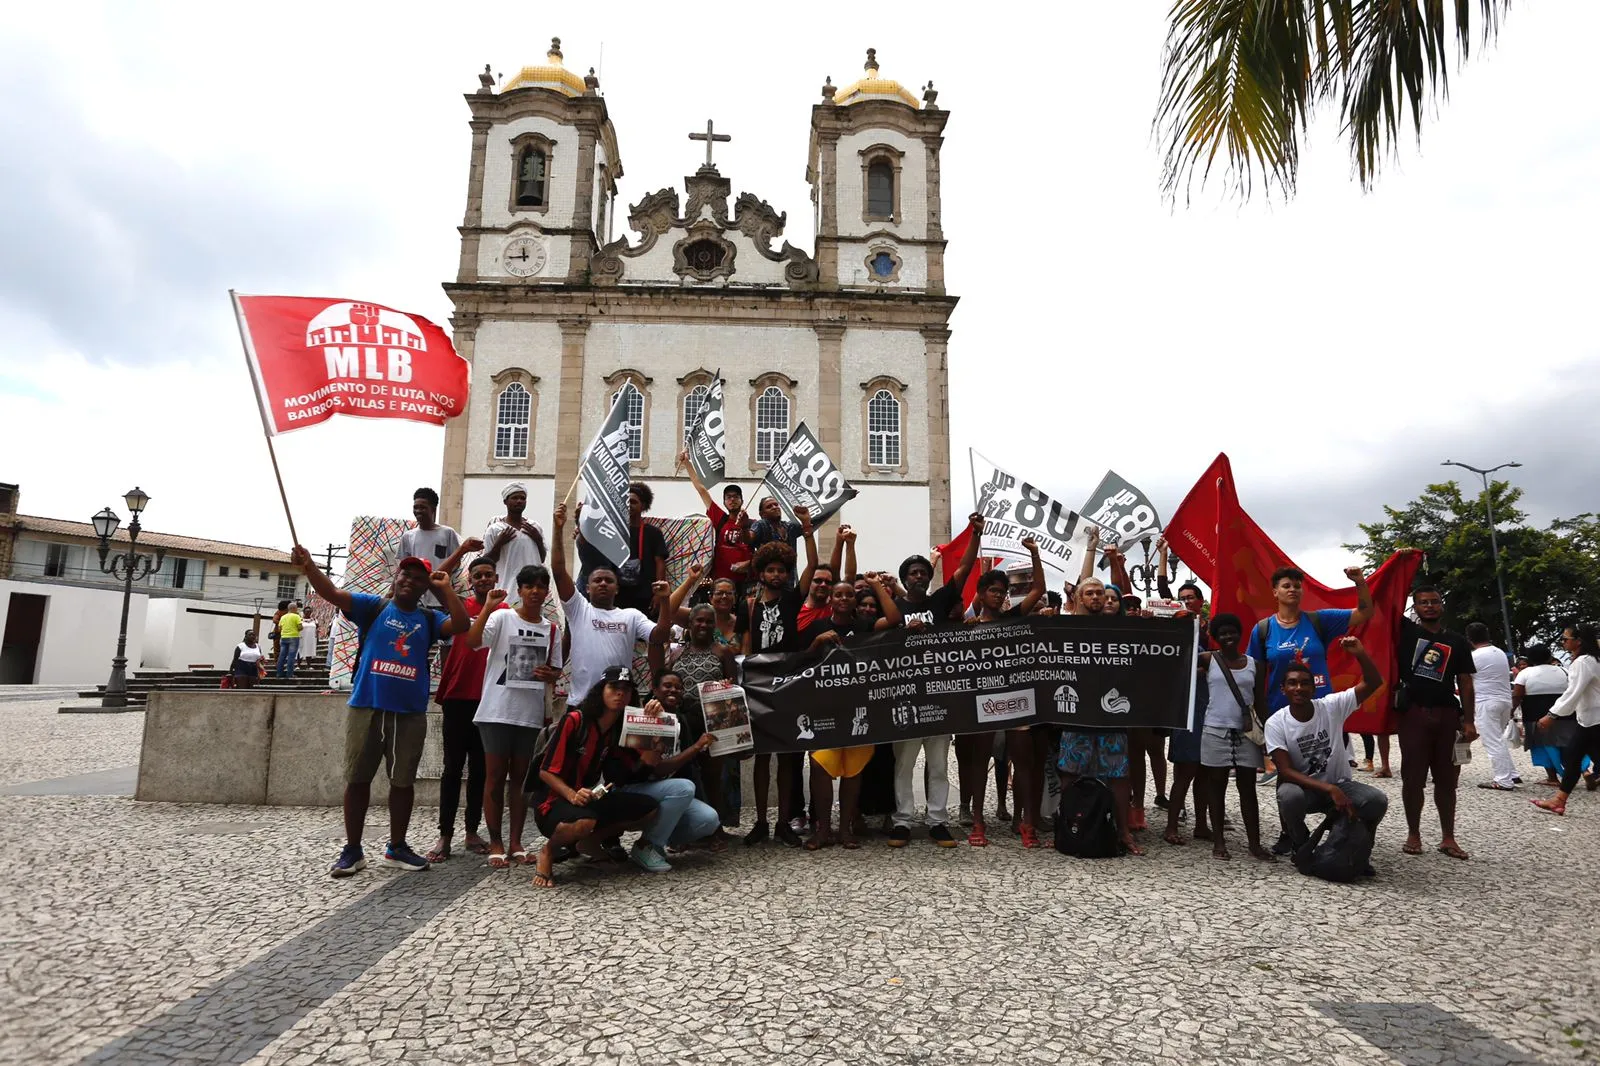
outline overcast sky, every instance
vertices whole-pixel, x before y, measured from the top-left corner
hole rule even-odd
[[[1369,195],[1359,191],[1332,121],[1312,128],[1294,201],[1237,203],[1212,190],[1174,208],[1161,200],[1150,122],[1159,86],[1165,3],[1021,7],[758,5],[719,20],[645,4],[588,5],[547,17],[538,5],[198,5],[6,5],[0,28],[0,478],[22,484],[24,513],[83,519],[137,483],[150,494],[149,529],[282,546],[289,543],[225,291],[363,297],[447,323],[469,159],[466,94],[486,61],[508,77],[560,35],[569,69],[598,67],[626,169],[620,199],[628,204],[693,172],[704,148],[685,137],[709,118],[734,139],[716,150],[721,172],[789,216],[788,240],[809,250],[813,237],[804,172],[810,109],[826,74],[842,86],[859,76],[866,46],[877,47],[883,73],[917,91],[931,77],[950,116],[942,165],[948,287],[959,298],[951,350],[954,507],[966,511],[968,446],[1078,505],[1109,466],[1146,489],[1166,517],[1219,449],[1231,454],[1244,506],[1296,558],[1324,579],[1336,579],[1357,525],[1418,494],[1448,456],[1484,466],[1518,458],[1527,508],[1538,521],[1600,507],[1593,418],[1600,405],[1594,254],[1600,243],[1600,101],[1591,75],[1600,4],[1563,0],[1516,7],[1498,44],[1452,77],[1450,98]],[[278,439],[301,540],[343,543],[354,513],[407,514],[413,487],[438,483],[442,429],[341,419]]]

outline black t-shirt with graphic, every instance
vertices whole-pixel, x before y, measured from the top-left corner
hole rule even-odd
[[[1408,618],[1402,619],[1397,647],[1400,678],[1406,693],[1408,707],[1440,707],[1461,710],[1455,681],[1459,675],[1475,673],[1471,644],[1462,636],[1444,629],[1432,633]]]
[[[961,588],[952,584],[947,584],[925,597],[920,606],[913,607],[907,597],[900,597],[895,602],[902,615],[902,627],[914,619],[919,619],[928,628],[960,624]]]
[[[809,649],[811,645],[818,637],[831,632],[838,632],[843,640],[849,641],[853,637],[862,636],[872,633],[875,628],[876,620],[855,619],[843,624],[838,623],[830,612],[808,624],[801,632],[797,648],[802,650]]]
[[[800,648],[799,637],[798,612],[804,600],[804,594],[799,589],[788,589],[770,602],[766,602],[759,592],[752,604],[749,625],[752,652],[785,652]]]

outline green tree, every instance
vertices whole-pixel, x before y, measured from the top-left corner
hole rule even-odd
[[[1554,522],[1546,530],[1525,525],[1526,515],[1517,505],[1523,492],[1502,481],[1492,481],[1490,487],[1496,519],[1508,610],[1518,648],[1533,642],[1552,643],[1566,619],[1600,617],[1600,517],[1590,513]],[[1425,571],[1418,577],[1442,588],[1456,629],[1471,621],[1483,621],[1500,642],[1503,634],[1484,493],[1466,497],[1456,481],[1429,485],[1421,496],[1401,508],[1386,506],[1384,521],[1360,524],[1367,542],[1344,546],[1363,555],[1374,568],[1398,548],[1417,547],[1426,553]]]
[[[1197,170],[1203,183],[1220,155],[1231,186],[1247,198],[1258,167],[1268,192],[1294,193],[1302,137],[1313,111],[1335,106],[1362,189],[1373,186],[1382,162],[1393,156],[1407,115],[1419,141],[1424,108],[1447,96],[1449,67],[1467,60],[1475,38],[1486,44],[1496,36],[1510,0],[1300,0],[1173,0],[1155,128],[1164,149],[1163,188],[1170,197],[1188,188]]]

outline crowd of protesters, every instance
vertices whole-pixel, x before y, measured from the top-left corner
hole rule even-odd
[[[1201,651],[1188,730],[1096,730],[1036,726],[814,752],[752,755],[753,823],[743,825],[738,756],[719,755],[699,700],[701,683],[738,680],[740,656],[766,652],[815,653],[885,630],[984,625],[1032,614],[1151,615],[1132,590],[1121,551],[1092,540],[1080,574],[1059,593],[1049,589],[1037,546],[1025,540],[1033,560],[1016,572],[980,563],[984,518],[972,514],[962,558],[913,555],[889,570],[858,570],[856,553],[871,537],[841,521],[826,560],[804,507],[787,522],[776,499],[763,499],[752,518],[739,485],[723,486],[720,505],[689,470],[712,528],[713,549],[676,588],[667,582],[667,542],[645,517],[654,495],[643,482],[630,487],[630,561],[619,568],[584,540],[565,504],[555,509],[548,531],[526,515],[527,488],[515,482],[502,491],[503,509],[478,539],[436,523],[437,494],[419,488],[392,586],[384,597],[340,589],[298,545],[291,556],[316,591],[361,632],[346,726],[344,817],[347,840],[330,872],[340,878],[364,869],[363,831],[372,780],[381,762],[390,779],[385,864],[416,872],[453,857],[458,810],[464,817],[463,847],[497,869],[532,865],[535,886],[555,887],[559,864],[579,858],[664,873],[684,850],[724,851],[742,827],[742,844],[856,850],[880,832],[889,848],[907,847],[919,825],[938,848],[990,844],[989,782],[995,783],[994,815],[1028,850],[1044,846],[1061,792],[1086,777],[1109,786],[1122,853],[1142,855],[1148,782],[1169,844],[1185,844],[1185,821],[1218,859],[1230,859],[1226,797],[1233,782],[1248,855],[1265,863],[1307,844],[1309,814],[1339,812],[1375,831],[1386,814],[1388,793],[1355,775],[1389,776],[1389,738],[1381,736],[1382,768],[1355,760],[1346,723],[1384,681],[1359,636],[1377,621],[1364,573],[1346,570],[1359,595],[1355,610],[1301,610],[1304,574],[1286,566],[1270,577],[1277,610],[1248,629],[1234,614],[1210,615],[1198,584],[1180,585],[1177,599],[1199,622]],[[1446,626],[1444,592],[1422,583],[1393,636],[1400,676],[1393,696],[1408,854],[1422,853],[1429,780],[1441,854],[1466,860],[1455,829],[1463,747],[1480,738],[1493,776],[1479,787],[1509,792],[1524,787],[1511,752],[1520,741],[1554,793],[1535,805],[1560,816],[1600,755],[1600,652],[1593,623],[1573,623],[1563,631],[1563,667],[1547,647],[1533,646],[1513,666],[1477,623],[1458,633]],[[422,855],[407,840],[431,696],[441,705],[443,734],[438,837]],[[638,750],[619,741],[627,709],[677,720],[677,739],[662,750]],[[1361,667],[1359,683],[1341,691],[1330,685],[1327,655],[1337,645]],[[273,630],[291,674],[300,617],[281,612]],[[1279,831],[1268,845],[1256,789],[1274,787]],[[234,664],[253,673],[263,654],[247,639]],[[468,595],[458,595],[455,576],[464,561]],[[429,683],[434,656],[442,663],[436,692]],[[531,847],[529,812],[543,842]],[[962,595],[977,568],[976,596]],[[1110,581],[1094,576],[1103,558]]]

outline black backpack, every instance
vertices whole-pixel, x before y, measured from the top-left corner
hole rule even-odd
[[[1122,850],[1115,819],[1115,801],[1111,788],[1098,779],[1085,777],[1079,779],[1062,791],[1055,822],[1055,847],[1061,854],[1088,858],[1116,857]]]
[[[1367,870],[1374,842],[1371,830],[1358,818],[1345,816],[1336,811],[1327,816],[1305,844],[1296,849],[1292,857],[1293,865],[1303,874],[1332,882],[1347,883],[1361,879]]]

